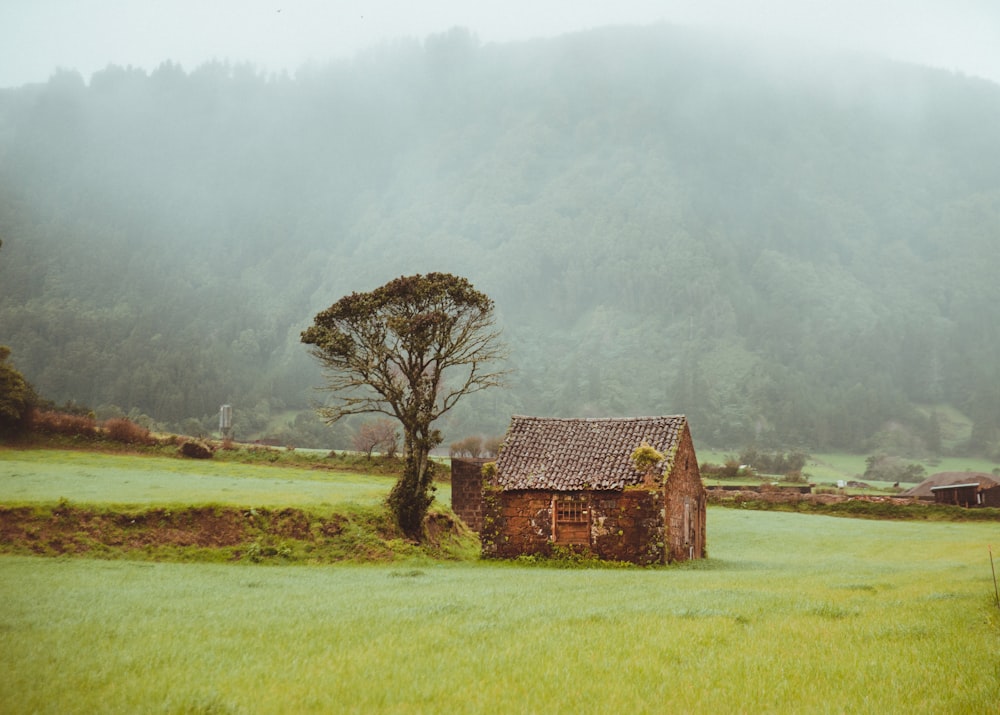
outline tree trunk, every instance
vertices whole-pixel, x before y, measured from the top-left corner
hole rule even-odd
[[[429,461],[429,450],[426,440],[409,430],[405,430],[404,443],[405,458],[404,471],[388,497],[388,503],[400,528],[407,537],[417,540],[422,540],[424,518],[433,498],[430,493],[432,470]]]

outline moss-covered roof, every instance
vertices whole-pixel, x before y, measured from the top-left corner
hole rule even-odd
[[[661,474],[676,450],[686,421],[684,415],[671,416],[622,418],[574,419],[517,416],[513,417],[497,461],[497,486],[507,490],[524,489],[546,489],[560,491],[585,490],[616,490],[643,483],[644,475],[635,469],[631,460],[632,452],[645,442],[666,457],[655,469]]]

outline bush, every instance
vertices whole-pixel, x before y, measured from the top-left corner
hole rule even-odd
[[[213,453],[210,447],[206,444],[202,442],[193,440],[186,440],[180,446],[180,453],[186,457],[198,459],[207,459],[212,457]]]
[[[155,441],[148,430],[126,418],[114,418],[105,421],[103,425],[104,432],[108,439],[126,444],[143,445],[153,444]]]
[[[807,481],[801,470],[794,470],[788,472],[783,476],[782,481],[795,484],[805,484]]]
[[[81,415],[52,411],[36,411],[31,417],[31,429],[35,431],[66,436],[79,437],[94,439],[97,435],[97,424],[92,415]]]
[[[739,460],[740,464],[750,465],[756,472],[775,475],[781,475],[793,472],[801,472],[808,460],[809,455],[803,452],[793,451],[786,454],[780,451],[772,452],[760,451],[753,447],[747,447],[740,453]]]
[[[724,465],[720,465],[708,462],[704,462],[700,465],[699,470],[703,478],[733,478],[741,475],[740,464],[737,460],[731,458],[726,461]]]

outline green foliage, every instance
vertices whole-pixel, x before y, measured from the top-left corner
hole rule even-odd
[[[421,538],[424,518],[433,499],[433,463],[429,460],[430,451],[442,442],[441,434],[431,424],[454,407],[460,398],[500,384],[503,369],[490,370],[490,366],[506,355],[494,325],[493,302],[464,278],[442,273],[399,277],[372,291],[345,296],[314,318],[314,325],[302,332],[302,343],[312,346],[311,353],[326,370],[326,387],[333,401],[319,410],[331,423],[354,414],[381,413],[397,418],[403,428],[404,471],[387,499],[401,529],[411,538]]]
[[[146,509],[78,505],[63,499],[56,503],[0,509],[5,528],[0,553],[52,556],[73,555],[169,562],[192,561],[308,564],[346,562],[390,562],[405,559],[451,560],[474,559],[478,549],[478,539],[459,524],[449,510],[439,509],[431,513],[432,534],[423,545],[406,540],[382,504],[365,505],[345,504],[335,512],[212,505],[202,506],[153,507]]]
[[[809,460],[809,455],[803,452],[795,451],[786,453],[779,451],[771,452],[747,446],[739,455],[738,459],[740,464],[747,465],[758,473],[776,475],[783,475],[795,472],[800,473]]]
[[[740,476],[756,476],[755,472],[750,468],[742,468],[740,463],[737,459],[729,457],[724,464],[717,464],[709,462],[702,462],[698,470],[703,478],[734,478]]]
[[[792,512],[869,519],[956,522],[1000,522],[1000,508],[981,508],[971,509],[957,506],[926,504],[898,504],[886,501],[851,500],[826,503],[804,499],[796,500],[777,500],[736,498],[723,496],[712,499],[714,505],[743,509]]]
[[[865,461],[866,467],[863,478],[867,480],[874,480],[890,482],[904,482],[917,483],[922,481],[926,475],[926,470],[924,466],[918,463],[908,463],[902,459],[881,454],[868,456]]]
[[[554,569],[620,569],[639,568],[634,564],[629,562],[608,560],[599,558],[588,549],[566,545],[552,544],[547,554],[522,554],[513,559],[513,563],[519,566],[530,566]]]
[[[630,456],[632,462],[637,471],[644,473],[652,469],[664,459],[664,455],[644,441],[640,446],[635,449]]]
[[[30,410],[37,400],[31,385],[24,379],[23,375],[7,361],[12,351],[7,347],[0,344],[0,436],[15,433],[25,429]]]

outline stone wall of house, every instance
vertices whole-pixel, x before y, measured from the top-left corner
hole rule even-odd
[[[679,441],[672,468],[664,489],[664,507],[667,531],[667,557],[669,561],[680,561],[695,558],[704,558],[706,554],[706,512],[707,494],[702,482],[689,429],[685,426]]]
[[[631,488],[621,492],[593,492],[593,516],[591,525],[592,549],[600,558],[646,565],[665,562],[665,532],[662,507],[662,491],[639,488]]]
[[[452,509],[459,518],[472,530],[476,532],[481,532],[483,527],[483,518],[482,465],[491,459],[453,458],[451,460],[451,475]]]
[[[608,560],[625,561],[644,565],[665,562],[666,554],[661,492],[635,488],[619,492],[579,492],[572,495],[585,500],[590,520],[589,543],[566,547]],[[552,505],[553,491],[503,491],[488,487],[484,492],[484,525],[481,535],[484,557],[513,558],[521,555],[551,555],[554,546]]]
[[[515,491],[507,492],[491,487],[485,487],[484,492],[483,528],[481,534],[483,557],[512,558],[521,555],[550,554],[552,549],[551,534],[552,519],[551,510],[551,493],[543,491]]]

